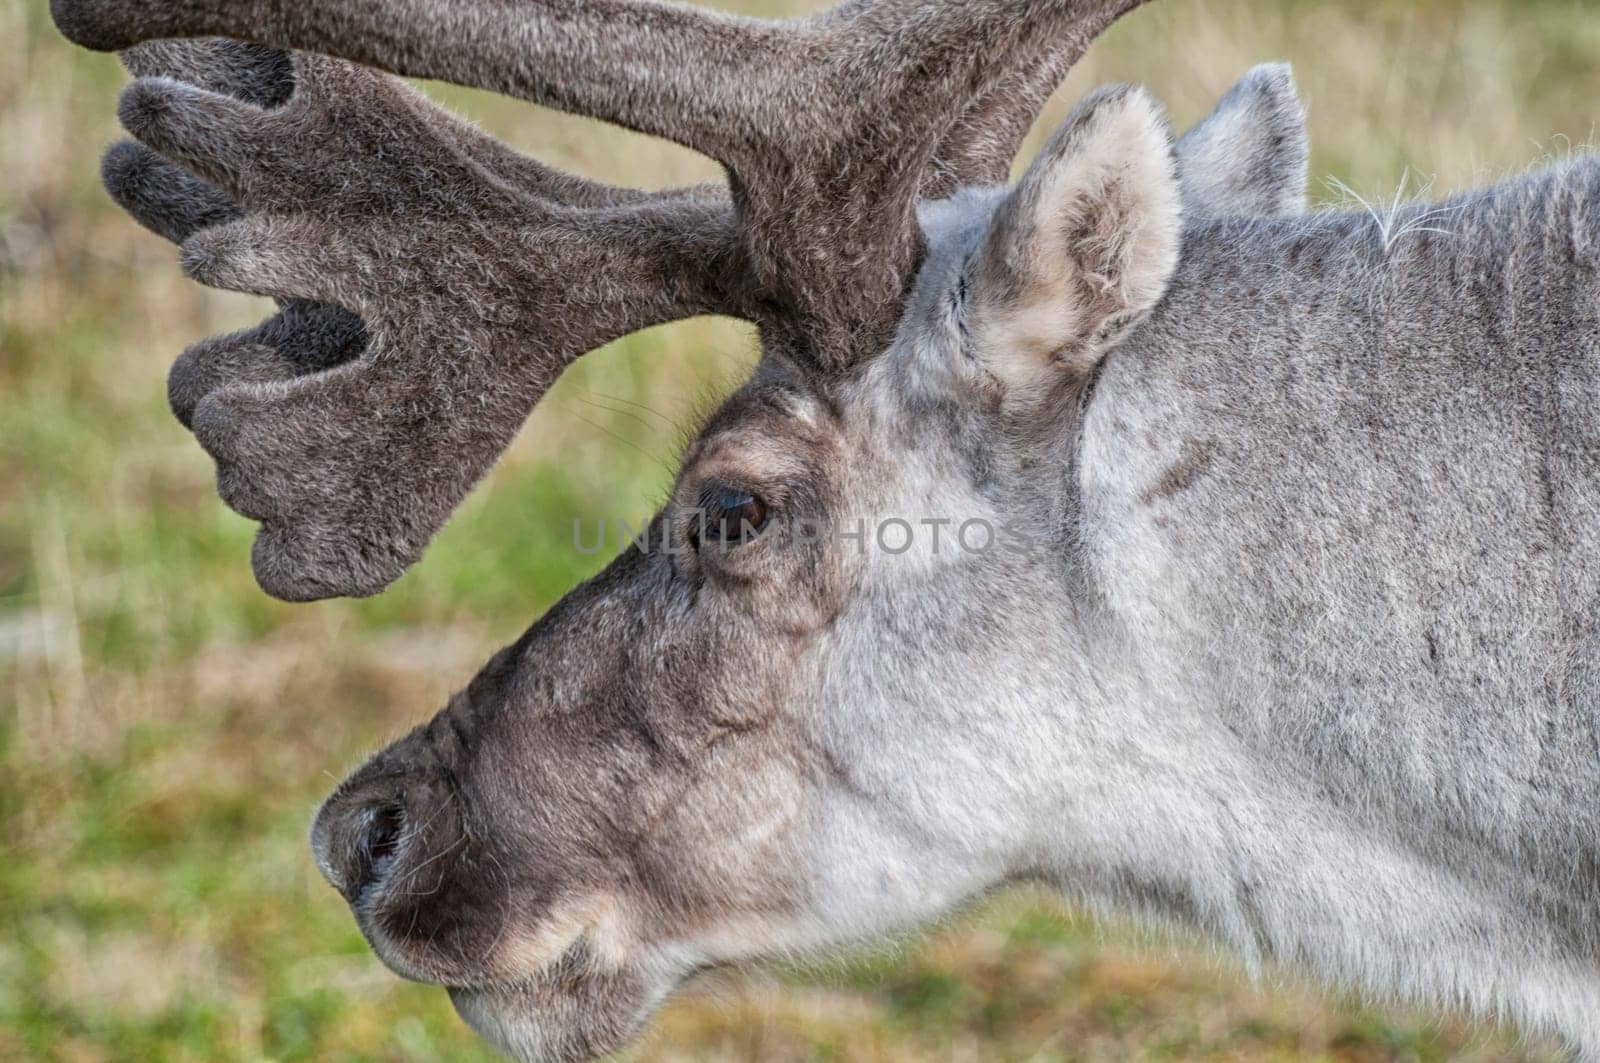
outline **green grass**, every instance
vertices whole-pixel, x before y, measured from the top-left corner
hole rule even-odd
[[[570,548],[575,515],[645,516],[663,492],[681,440],[704,408],[752,364],[749,330],[726,322],[693,322],[637,336],[587,360],[562,381],[496,474],[475,494],[418,568],[378,600],[289,607],[257,592],[247,566],[252,527],[215,501],[208,462],[164,408],[165,367],[189,341],[260,317],[262,302],[193,288],[176,271],[174,251],[122,218],[96,186],[96,155],[115,135],[112,108],[123,77],[113,59],[76,52],[52,34],[42,0],[0,0],[0,394],[7,400],[0,421],[0,1058],[54,1060],[412,1060],[489,1058],[435,990],[400,983],[373,960],[339,899],[315,877],[303,838],[314,805],[359,757],[431,713],[481,662],[600,562]],[[1122,927],[1091,924],[1044,896],[1007,896],[921,939],[800,969],[720,976],[663,1014],[638,1058],[801,1060],[1411,1060],[1543,1058],[1548,1051],[1484,1029],[1356,1003],[1274,974],[1257,986],[1193,943],[1150,942]],[[1331,175],[1366,195],[1391,193],[1405,175],[1441,191],[1495,177],[1590,136],[1599,108],[1600,20],[1582,3],[1301,1],[1249,5],[1166,0],[1121,24],[1073,75],[1040,131],[1090,86],[1115,79],[1147,82],[1184,127],[1253,62],[1293,60],[1311,108],[1318,197]],[[451,89],[439,95],[515,143],[557,164],[616,181],[665,185],[712,174],[709,164],[671,147],[509,101]]]

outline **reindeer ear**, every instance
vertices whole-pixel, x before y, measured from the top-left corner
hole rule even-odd
[[[1171,140],[1160,108],[1143,90],[1116,86],[1095,93],[1079,105],[996,212],[972,267],[968,327],[974,356],[1008,390],[1052,390],[1064,377],[1088,376],[1108,347],[1162,297],[1177,262],[1181,232],[1181,205]]]
[[[1298,97],[1290,67],[1286,64],[1264,64],[1251,69],[1219,103],[1214,111],[1180,139],[1176,147],[1185,211],[1191,215],[1284,215],[1305,213],[1309,148],[1305,113]]]

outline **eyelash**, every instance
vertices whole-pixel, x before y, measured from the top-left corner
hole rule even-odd
[[[728,546],[746,545],[760,535],[770,521],[770,506],[756,493],[732,487],[718,486],[703,491],[699,500],[698,518],[691,528],[691,535],[697,548],[704,540]]]

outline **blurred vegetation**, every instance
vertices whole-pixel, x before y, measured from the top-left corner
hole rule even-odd
[[[112,107],[123,76],[114,59],[78,52],[53,35],[43,0],[0,0],[0,442],[0,1058],[67,1060],[409,1060],[489,1058],[436,990],[400,983],[372,958],[338,897],[315,877],[303,840],[314,804],[365,753],[427,716],[489,655],[599,562],[570,548],[571,521],[579,514],[646,515],[663,492],[685,430],[752,362],[749,330],[726,322],[691,322],[633,337],[587,360],[568,375],[416,571],[377,601],[284,607],[256,591],[247,566],[252,527],[214,499],[209,462],[164,408],[165,367],[189,341],[264,317],[264,302],[199,289],[181,279],[172,249],[122,218],[97,186],[97,155],[116,135]],[[1277,973],[1258,985],[1198,944],[1142,941],[1126,929],[1090,924],[1049,898],[1009,895],[919,941],[809,968],[718,977],[669,1008],[636,1054],[641,1059],[987,1060],[1551,1058],[1549,1048],[1496,1032],[1331,996]],[[1478,184],[1590,139],[1600,93],[1600,18],[1579,2],[1311,0],[1248,4],[1169,0],[1128,17],[1083,63],[1040,124],[1045,131],[1086,88],[1111,80],[1144,81],[1166,102],[1179,129],[1200,116],[1250,64],[1292,60],[1312,113],[1314,195],[1330,200],[1330,176],[1367,196]],[[432,86],[451,104],[545,160],[614,181],[657,187],[711,174],[706,162],[669,146],[503,99]]]

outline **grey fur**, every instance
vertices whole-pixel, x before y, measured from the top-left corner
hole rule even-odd
[[[1178,145],[1179,170],[1183,177],[1185,213],[1230,213],[1254,216],[1291,215],[1305,212],[1309,150],[1305,114],[1296,92],[1290,66],[1280,63],[1257,66],[1228,92],[1210,118],[1185,135]],[[1199,182],[1187,178],[1191,170],[1208,175],[1209,181]]]
[[[320,812],[312,843],[380,955],[401,974],[447,985],[466,1020],[521,1060],[583,1059],[619,1047],[681,979],[703,966],[837,946],[927,922],[1004,882],[1047,881],[1097,908],[1198,929],[1230,944],[1251,966],[1284,961],[1364,991],[1465,1010],[1563,1036],[1581,1060],[1600,1059],[1600,734],[1600,633],[1596,627],[1600,368],[1600,165],[1582,159],[1481,192],[1384,216],[1190,217],[1162,299],[1130,325],[1092,373],[1059,363],[1060,387],[1020,406],[987,367],[1016,353],[969,345],[970,263],[1008,199],[976,193],[924,211],[930,250],[894,346],[846,377],[817,377],[771,360],[695,442],[653,542],[719,483],[759,493],[778,516],[753,544],[627,555],[539,622],[429,725],[356,772]],[[1034,549],[897,553],[789,535],[803,519],[853,531],[855,517],[986,519],[1021,528]],[[374,864],[372,824],[381,813],[399,823],[392,857]],[[1130,109],[1136,94],[1096,96],[1092,107]],[[1075,138],[1080,155],[1131,140]],[[1073,155],[1047,152],[1039,167],[1069,167]]]

